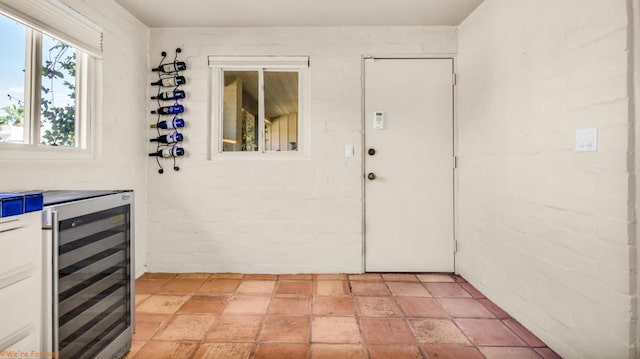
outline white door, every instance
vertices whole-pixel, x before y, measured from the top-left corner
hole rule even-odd
[[[366,59],[365,67],[365,270],[371,272],[454,272],[453,175],[453,59]]]

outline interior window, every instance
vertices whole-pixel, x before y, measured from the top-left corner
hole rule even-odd
[[[298,92],[298,72],[264,71],[264,77],[265,129],[265,151],[296,151],[298,144],[298,109],[299,105]]]
[[[258,100],[259,96],[258,89],[259,75],[258,71],[224,71],[223,116],[223,151],[227,152],[232,151],[258,151],[258,116],[259,107]]]
[[[234,158],[233,153],[248,153],[237,158],[253,158],[267,154],[265,158],[299,158],[308,156],[308,145],[304,139],[308,139],[309,104],[309,56],[265,56],[261,57],[243,56],[209,56],[209,65],[211,69],[212,93],[211,103],[212,117],[210,155],[214,156],[228,152],[227,158]],[[290,153],[286,155],[277,153]]]

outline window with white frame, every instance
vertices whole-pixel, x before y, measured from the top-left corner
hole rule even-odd
[[[91,122],[91,104],[94,92],[89,84],[94,71],[94,59],[101,55],[102,32],[99,28],[63,4],[56,1],[23,0],[19,2],[0,0],[0,40],[4,48],[11,49],[0,56],[0,144],[20,144],[19,148],[49,148],[54,147],[65,148],[88,149],[88,141]]]
[[[213,132],[211,137],[213,154],[238,153],[251,153],[255,155],[267,153],[302,153],[308,145],[305,140],[308,117],[308,73],[309,61],[308,57],[223,57],[209,56],[209,65],[212,70],[212,102]]]

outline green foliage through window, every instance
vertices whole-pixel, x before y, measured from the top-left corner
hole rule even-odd
[[[76,53],[73,48],[56,40],[54,44],[44,55],[42,67],[41,110],[41,125],[44,130],[41,136],[41,143],[54,146],[75,146],[75,106],[76,88],[75,84],[76,68]],[[56,105],[56,82],[62,84],[63,88],[67,89],[65,96],[71,99]]]
[[[41,69],[41,91],[40,110],[41,144],[55,146],[75,146],[76,122],[76,85],[75,81],[77,64],[75,49],[52,38],[53,46],[43,50],[43,57]],[[25,107],[24,102],[9,96],[11,104],[0,108],[0,127],[5,125],[23,127],[25,118]]]
[[[9,97],[12,101],[16,101],[17,103],[13,103],[0,109],[0,111],[4,111],[4,115],[0,115],[0,126],[6,125],[17,126],[24,126],[24,104],[20,100],[15,100],[11,97]]]

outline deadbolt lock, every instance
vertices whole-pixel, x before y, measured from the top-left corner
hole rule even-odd
[[[368,154],[372,156],[375,155],[376,151],[374,148],[371,148],[368,150]]]
[[[369,173],[367,176],[368,179],[371,180],[375,180],[376,178],[376,174],[374,173]]]

